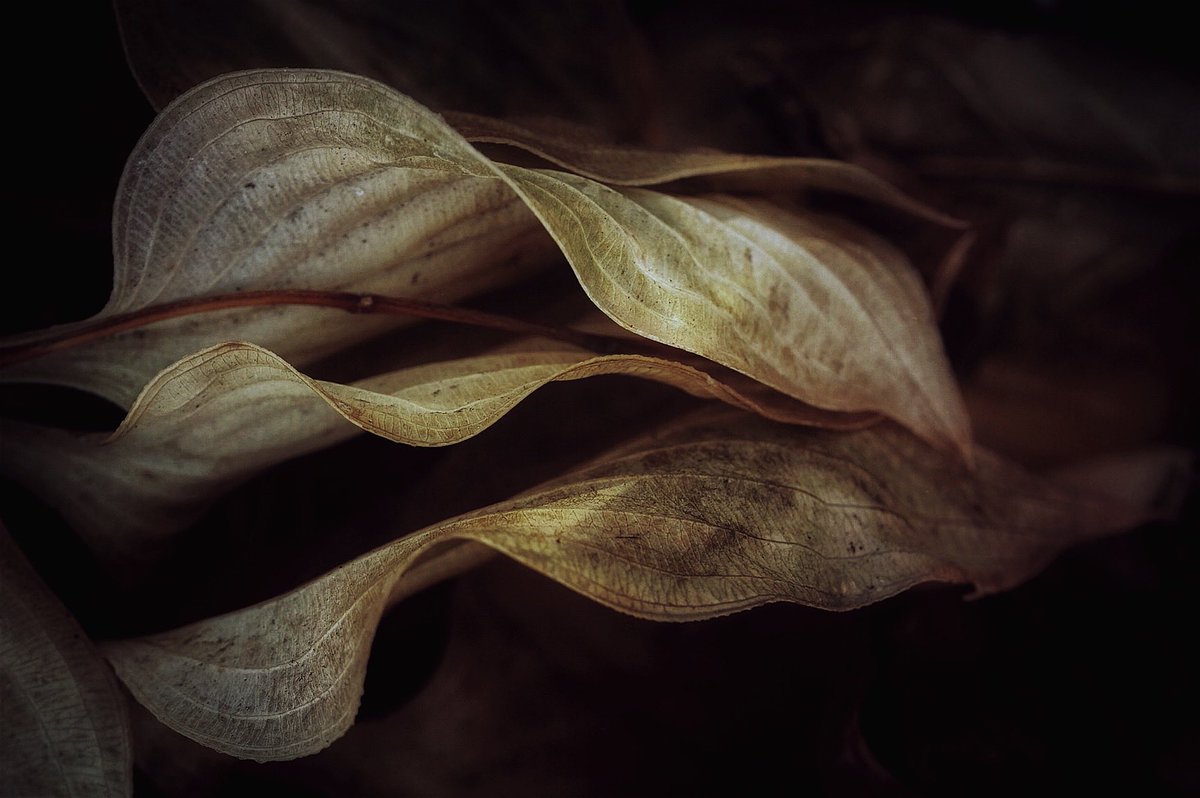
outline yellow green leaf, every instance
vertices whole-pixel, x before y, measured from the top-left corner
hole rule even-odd
[[[492,163],[434,113],[377,82],[338,72],[264,69],[224,76],[194,89],[163,111],[131,157],[119,191],[114,226],[116,273],[113,295],[101,318],[176,299],[252,289],[332,288],[448,299],[511,280],[540,249],[531,208],[568,258],[587,294],[603,312],[637,334],[699,354],[815,407],[837,412],[879,412],[900,421],[928,440],[969,454],[970,433],[923,289],[912,267],[880,238],[836,220],[749,200],[677,197],[640,188],[610,188],[586,177],[555,170],[532,170]],[[92,389],[127,406],[140,386],[175,359],[223,340],[246,340],[270,348],[300,366],[387,327],[387,319],[329,316],[326,310],[282,306],[224,311],[161,322],[5,369],[4,379],[42,379]],[[641,155],[618,179],[660,180],[691,174],[755,172],[738,156]],[[843,179],[847,170],[824,163],[795,170],[794,185],[817,184],[895,199],[875,178]],[[606,155],[589,164],[609,170],[615,158]]]
[[[459,112],[446,112],[445,119],[471,143],[498,144],[520,148],[576,174],[613,186],[651,186],[695,178],[706,178],[706,184],[725,190],[764,191],[809,188],[840,192],[887,204],[946,226],[961,227],[963,223],[904,194],[894,186],[859,165],[833,159],[748,155],[709,150],[665,151],[615,145],[573,129],[565,133],[561,127],[522,125],[512,121]]]

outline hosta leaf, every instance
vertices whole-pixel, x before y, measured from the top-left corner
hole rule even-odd
[[[0,421],[6,443],[0,470],[27,484],[52,504],[104,556],[114,560],[143,559],[154,554],[152,544],[192,523],[212,498],[274,463],[345,440],[361,429],[400,443],[422,446],[448,446],[480,433],[536,389],[548,383],[609,374],[624,374],[652,379],[781,421],[839,428],[855,428],[871,422],[872,416],[830,413],[803,404],[749,381],[731,380],[731,386],[690,365],[645,355],[598,355],[561,343],[529,340],[485,354],[408,367],[349,385],[310,379],[272,352],[247,343],[220,344],[183,359],[155,377],[112,437],[76,435],[62,431]]]
[[[1059,489],[980,451],[974,472],[893,425],[842,434],[778,425],[741,415],[695,419],[617,451],[556,481],[506,502],[443,523],[374,551],[280,598],[171,632],[112,644],[105,651],[132,693],[165,723],[199,742],[238,756],[264,760],[289,758],[315,752],[339,736],[353,721],[374,630],[388,602],[409,592],[408,570],[447,541],[467,540],[485,544],[606,605],[647,618],[677,620],[706,618],[781,599],[839,611],[861,606],[929,580],[971,583],[979,594],[1005,588],[1033,575],[1067,544],[1127,526],[1139,511]]]
[[[637,188],[612,189],[582,177],[559,172],[504,166],[504,170],[562,247],[591,300],[619,324],[639,334],[707,357],[812,405],[838,411],[877,411],[898,420],[932,442],[969,454],[970,436],[967,416],[937,334],[932,308],[917,273],[898,251],[864,230],[823,216],[783,210],[766,202],[719,197],[681,198]]]
[[[445,119],[469,141],[518,147],[577,174],[611,185],[626,186],[650,186],[694,178],[707,178],[723,190],[765,190],[804,187],[842,192],[890,205],[947,226],[960,227],[964,223],[915,200],[861,166],[832,159],[747,155],[709,150],[670,152],[615,145],[543,126],[537,129],[510,121],[459,112],[447,112]]]
[[[258,72],[228,76],[194,89],[159,116],[132,153],[119,187],[114,214],[114,287],[101,318],[176,299],[256,289],[323,288],[450,301],[514,280],[553,250],[531,214],[492,174],[480,156],[429,111],[375,82],[333,72]],[[220,341],[247,339],[268,347],[302,365],[397,324],[395,319],[281,305],[263,309],[230,310],[162,322],[5,369],[4,379],[35,379],[84,387],[127,407],[152,375],[179,358]],[[484,179],[468,175],[463,167],[475,169]]]
[[[502,183],[508,183],[534,211],[568,257],[587,293],[605,313],[634,332],[705,356],[815,407],[842,412],[880,412],[898,419],[936,444],[968,450],[969,433],[923,290],[909,264],[882,241],[837,221],[719,197],[687,200],[636,188],[613,189],[565,172],[497,165],[485,158],[439,117],[379,83],[338,72],[263,70],[221,77],[186,94],[159,117],[131,159],[118,197],[115,228],[116,284],[105,316],[180,297],[254,288],[327,287],[451,298],[510,278],[511,257],[530,240],[533,221]],[[222,340],[239,338],[267,346],[299,365],[382,328],[387,322],[340,318],[326,323],[319,310],[280,307],[215,313],[164,322],[9,369],[6,379],[41,378],[89,388],[127,404],[149,376],[184,354]],[[722,155],[699,171],[745,172],[744,159]],[[665,156],[657,180],[682,175],[677,157]],[[826,179],[802,169],[792,177],[797,185]]]
[[[131,756],[126,703],[110,670],[68,611],[41,581],[5,529],[0,524],[0,707],[4,708],[0,730],[0,781],[5,795],[54,796],[92,796],[112,798],[132,795]]]

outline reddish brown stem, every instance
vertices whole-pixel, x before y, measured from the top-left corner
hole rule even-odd
[[[472,325],[517,334],[555,339],[601,352],[613,351],[614,347],[631,348],[627,340],[586,333],[564,327],[544,325],[480,311],[418,300],[377,295],[315,290],[276,290],[272,291],[250,291],[176,301],[148,307],[127,313],[92,320],[56,336],[26,344],[0,349],[0,368],[104,337],[169,319],[195,314],[229,309],[281,305],[300,305],[332,308],[354,313],[369,313],[426,318]]]

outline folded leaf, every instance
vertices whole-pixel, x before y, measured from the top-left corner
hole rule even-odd
[[[0,706],[4,710],[0,729],[0,777],[5,795],[54,796],[127,796],[132,794],[130,733],[125,700],[109,668],[66,609],[39,578],[0,523]]]
[[[1084,497],[1030,476],[981,451],[974,472],[893,425],[842,434],[774,425],[741,414],[690,421],[624,448],[555,482],[508,501],[443,523],[371,552],[280,598],[167,633],[111,644],[105,651],[132,693],[167,725],[204,744],[241,757],[269,760],[315,753],[351,725],[360,694],[372,635],[387,605],[410,590],[405,573],[448,540],[468,540],[485,544],[608,606],[646,618],[676,620],[707,618],[782,599],[837,611],[862,606],[928,580],[971,583],[978,594],[1004,589],[1032,576],[1066,545],[1124,527],[1139,518],[1138,510]]]
[[[969,432],[923,291],[912,268],[892,249],[864,231],[821,217],[785,212],[762,202],[676,198],[638,188],[610,189],[583,176],[493,164],[438,116],[379,83],[339,72],[264,70],[221,77],[188,93],[159,116],[131,158],[118,195],[114,227],[116,274],[113,296],[101,317],[180,298],[255,288],[331,287],[449,298],[512,279],[514,255],[528,251],[535,223],[504,183],[531,207],[568,257],[588,295],[604,312],[635,333],[697,353],[816,407],[839,412],[879,412],[897,419],[936,444],[969,451]],[[280,307],[220,312],[163,322],[5,370],[5,379],[45,379],[91,389],[127,405],[149,377],[181,356],[222,340],[243,339],[269,347],[299,366],[383,328],[388,322],[343,317],[327,323],[320,310]],[[644,152],[636,170],[658,180],[691,173],[745,172],[747,160],[734,156],[665,156],[659,171]],[[841,170],[828,164],[795,173],[794,181],[860,190]],[[888,193],[871,177],[871,191]]]
[[[820,215],[785,211],[766,202],[715,197],[685,199],[637,188],[612,189],[585,178],[554,171],[502,166],[503,170],[564,250],[588,296],[607,315],[634,333],[708,357],[813,406],[844,412],[875,411],[898,420],[929,441],[970,456],[969,422],[938,335],[930,302],[917,273],[898,251],[861,228]]]
[[[676,152],[660,151],[615,145],[545,127],[535,129],[509,121],[460,112],[447,112],[445,119],[469,141],[518,147],[577,174],[611,185],[624,186],[650,186],[694,178],[709,178],[721,190],[783,190],[803,187],[841,192],[886,204],[947,226],[962,227],[963,223],[914,199],[861,166],[832,159],[747,155],[708,150]]]
[[[185,358],[158,375],[146,388],[112,437],[81,435],[1,421],[5,445],[0,470],[26,484],[52,504],[103,556],[115,561],[143,560],[154,555],[153,545],[193,522],[218,495],[271,465],[349,438],[361,429],[396,442],[420,446],[443,446],[460,442],[486,429],[532,392],[547,383],[608,374],[623,374],[652,379],[781,421],[849,429],[873,422],[874,416],[832,413],[808,406],[749,381],[733,379],[733,387],[688,364],[640,355],[598,355],[560,343],[530,340],[485,354],[409,367],[348,385],[310,379],[274,353],[247,343],[220,344]]]
[[[450,301],[516,280],[554,251],[532,215],[493,174],[474,150],[431,112],[375,82],[337,73],[265,71],[227,76],[191,90],[156,119],[130,157],[117,194],[114,216],[114,287],[101,318],[177,299],[256,289],[321,288]],[[3,379],[49,381],[91,390],[127,407],[151,376],[181,357],[224,340],[253,340],[302,365],[399,324],[397,319],[291,306],[217,312],[162,322],[5,369]],[[62,332],[58,328],[17,338],[15,344]]]

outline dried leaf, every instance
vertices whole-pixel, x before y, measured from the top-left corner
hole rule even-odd
[[[176,298],[250,288],[341,287],[411,293],[418,268],[435,270],[428,291],[456,295],[510,278],[499,267],[530,235],[530,220],[498,179],[505,181],[532,209],[566,254],[586,292],[601,310],[634,333],[702,355],[815,407],[840,412],[879,412],[899,420],[930,441],[969,454],[970,438],[964,411],[941,347],[927,297],[915,272],[896,250],[864,231],[832,219],[719,197],[687,200],[636,188],[611,189],[582,176],[494,164],[428,109],[372,80],[334,72],[265,70],[222,77],[189,93],[161,115],[132,156],[119,193],[115,222],[116,286],[104,316]],[[274,307],[266,312],[234,311],[157,324],[7,371],[7,379],[38,377],[88,388],[126,403],[151,374],[189,351],[232,337],[266,345],[299,366],[380,328],[380,322],[316,323],[318,311]],[[705,170],[743,171],[742,161],[723,155]],[[435,250],[445,246],[435,263],[404,260],[410,253]],[[417,200],[408,193],[412,183],[439,188]],[[679,174],[679,165],[669,159],[663,175]],[[379,232],[367,238],[363,225]]]
[[[488,353],[405,368],[348,385],[310,379],[274,353],[247,343],[220,344],[181,360],[151,380],[115,434],[80,436],[63,431],[0,421],[6,443],[0,469],[35,490],[57,509],[102,557],[117,562],[153,558],[155,545],[192,523],[215,497],[271,465],[342,441],[362,429],[396,442],[420,446],[445,446],[463,441],[486,429],[532,392],[547,383],[610,374],[633,375],[669,384],[696,396],[717,399],[780,421],[850,429],[873,422],[874,417],[821,411],[746,381],[738,390],[687,364],[641,355],[597,355],[562,343],[528,340]]]
[[[127,796],[132,794],[131,754],[126,704],[112,673],[66,609],[38,577],[4,527],[0,523],[0,702],[4,719],[0,727],[0,767],[5,795],[70,796]]]
[[[427,110],[375,82],[330,72],[261,72],[227,76],[193,90],[158,117],[130,157],[118,191],[114,216],[114,288],[101,318],[177,299],[255,289],[322,288],[449,301],[516,280],[553,251],[533,216],[491,172],[474,150]],[[223,340],[253,340],[302,365],[399,324],[393,317],[355,316],[317,308],[283,306],[218,312],[158,323],[5,369],[3,379],[49,381],[91,390],[128,407],[146,381],[175,360]],[[9,342],[31,341],[62,331],[58,327]],[[471,178],[459,165],[473,168],[487,179]]]
[[[373,631],[388,603],[410,592],[406,572],[447,541],[465,539],[485,544],[611,607],[650,619],[697,620],[783,599],[839,611],[872,603],[925,581],[970,582],[980,594],[1009,587],[1034,574],[1066,545],[1125,526],[1140,516],[1138,510],[1080,496],[1030,476],[981,451],[974,473],[893,426],[841,434],[783,427],[739,416],[693,420],[604,457],[594,464],[515,499],[446,522],[376,550],[278,599],[171,632],[113,644],[105,651],[132,693],[164,723],[205,745],[248,759],[285,759],[316,752],[343,733],[354,717]]]
[[[966,414],[938,336],[931,304],[918,275],[899,252],[865,230],[824,216],[785,211],[765,202],[716,197],[684,199],[636,188],[612,189],[590,180],[560,172],[501,166],[562,248],[591,300],[619,324],[642,336],[693,352],[750,376],[810,405],[843,412],[875,411],[896,419],[936,445],[955,449],[970,457],[970,433]]]
[[[158,762],[146,764],[162,784],[204,796],[203,784],[228,784],[256,777],[270,779],[275,793],[340,793],[348,782],[362,795],[551,795],[597,798],[674,795],[769,794],[785,778],[820,792],[822,761],[836,768],[837,718],[858,701],[859,674],[869,672],[872,636],[864,633],[884,613],[827,615],[793,607],[777,607],[702,624],[653,624],[615,613],[510,562],[501,561],[458,580],[450,599],[449,640],[437,669],[415,695],[381,717],[381,694],[403,679],[396,665],[422,656],[429,645],[397,621],[413,617],[416,606],[393,607],[376,634],[359,721],[343,737],[319,754],[268,768],[216,754],[150,720]],[[764,759],[762,735],[773,735],[786,727],[792,756]],[[747,717],[764,724],[743,734]]]
[[[962,227],[962,222],[913,199],[884,180],[858,165],[831,159],[745,155],[708,150],[678,152],[660,151],[613,145],[584,136],[574,129],[568,133],[543,127],[536,129],[509,121],[459,112],[447,112],[444,118],[469,141],[518,147],[576,174],[611,185],[643,187],[702,177],[717,189],[742,191],[792,189],[798,186],[840,192],[883,203],[949,227]]]

